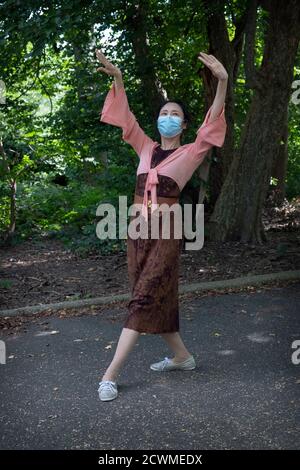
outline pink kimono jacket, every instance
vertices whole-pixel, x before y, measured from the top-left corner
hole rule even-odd
[[[165,175],[173,179],[177,184],[181,191],[196,169],[203,161],[209,149],[213,146],[223,147],[227,126],[225,118],[225,103],[218,117],[207,124],[210,115],[211,107],[209,109],[201,126],[197,131],[197,136],[194,142],[183,145],[173,152],[154,168],[151,169],[151,159],[154,148],[160,145],[160,143],[152,140],[140,127],[134,115],[130,110],[126,94],[124,87],[117,89],[114,81],[105,99],[101,114],[100,121],[123,128],[122,139],[131,145],[136,152],[140,160],[137,170],[137,175],[144,173],[148,173],[145,186],[142,213],[147,221],[148,215],[148,190],[151,191],[151,198],[152,202],[151,213],[158,207],[157,202],[156,186],[158,182],[157,174]]]

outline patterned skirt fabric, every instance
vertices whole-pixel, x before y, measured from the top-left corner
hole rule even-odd
[[[151,238],[151,209],[148,207],[148,239],[132,239],[127,232],[127,253],[128,271],[131,293],[131,300],[127,303],[128,313],[124,327],[141,332],[153,334],[179,332],[178,276],[180,255],[183,244],[183,238],[175,239],[174,234],[174,214],[170,212],[170,238],[166,239],[162,238],[162,214],[155,216],[160,218],[159,239]],[[132,215],[130,220],[134,219]]]

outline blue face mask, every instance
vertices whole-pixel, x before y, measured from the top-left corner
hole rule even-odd
[[[178,116],[160,116],[157,120],[157,126],[160,133],[162,135],[165,137],[172,137],[177,135],[183,131],[181,127],[182,120],[183,119]]]

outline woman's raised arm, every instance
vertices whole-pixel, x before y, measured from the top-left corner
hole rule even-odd
[[[208,150],[213,146],[223,147],[227,126],[225,116],[225,102],[227,86],[228,76],[227,72],[224,67],[213,55],[209,55],[201,52],[198,58],[203,61],[206,66],[210,69],[212,73],[218,80],[218,84],[216,94],[213,102],[206,114],[204,121],[198,130],[195,142],[191,144],[190,154],[201,163],[204,159]]]
[[[151,145],[154,143],[152,139],[146,135],[142,128],[139,125],[134,115],[129,107],[122,76],[121,70],[110,62],[108,60],[100,50],[96,49],[96,54],[99,61],[103,63],[105,67],[100,67],[96,69],[114,77],[114,81],[106,97],[101,113],[100,121],[120,127],[123,129],[122,139],[133,147],[140,158],[142,152],[146,145]]]
[[[216,93],[211,109],[210,115],[208,119],[208,123],[215,120],[219,116],[222,111],[224,107],[226,95],[228,78],[228,74],[221,62],[216,59],[213,55],[209,55],[202,52],[201,51],[198,57],[211,71],[214,76],[218,79],[218,83]]]
[[[104,67],[99,67],[98,66],[97,71],[101,71],[105,73],[114,77],[117,90],[123,88],[124,86],[121,70],[116,66],[113,65],[105,56],[101,51],[100,49],[96,49],[96,55],[99,62],[104,64],[106,66]]]

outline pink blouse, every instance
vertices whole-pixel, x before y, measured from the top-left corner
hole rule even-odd
[[[209,109],[201,126],[197,131],[197,136],[194,142],[180,146],[166,158],[158,164],[155,168],[151,168],[151,159],[153,150],[161,144],[147,136],[138,123],[128,104],[125,88],[117,88],[114,81],[107,95],[101,112],[100,121],[123,128],[122,129],[122,139],[131,145],[136,152],[140,160],[137,170],[137,175],[144,173],[148,173],[145,186],[142,210],[142,214],[147,220],[148,216],[148,189],[151,193],[151,198],[152,202],[151,213],[158,207],[157,200],[156,186],[158,183],[158,174],[167,176],[173,179],[177,184],[181,191],[196,169],[203,161],[209,149],[213,146],[223,147],[227,126],[225,118],[225,103],[218,117],[209,123],[207,122],[209,118],[212,106]]]

